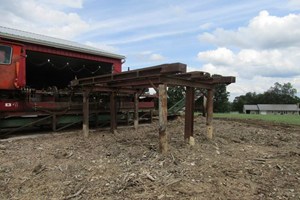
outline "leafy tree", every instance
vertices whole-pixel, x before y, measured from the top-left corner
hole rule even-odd
[[[227,92],[225,84],[220,84],[215,87],[214,97],[213,102],[214,100],[214,112],[229,112],[231,106],[228,98],[229,96],[229,92]],[[168,108],[172,107],[175,104],[183,98],[185,97],[185,87],[181,86],[171,86],[173,87],[168,87],[168,92],[167,90],[168,98]],[[205,90],[202,89],[198,90],[198,88],[195,92],[195,96],[201,96],[200,92],[201,93],[205,93]],[[199,105],[203,105],[203,98],[199,98],[195,103]]]
[[[214,112],[220,113],[229,112],[230,110],[229,96],[229,92],[227,92],[225,84],[220,84],[215,87],[214,98]]]
[[[272,87],[266,92],[278,95],[286,95],[288,96],[295,97],[295,96],[297,92],[298,91],[294,88],[293,88],[292,84],[288,82],[289,83],[284,83],[282,86],[280,83],[276,82],[273,87]]]
[[[296,96],[297,90],[293,87],[291,83],[284,83],[282,86],[280,83],[276,82],[272,87],[265,92],[261,94],[258,94],[249,92],[244,95],[239,96],[234,99],[232,107],[233,110],[236,111],[242,112],[243,110],[243,105],[248,104],[292,104],[299,103],[300,101],[299,97]]]
[[[172,87],[168,87],[167,93],[168,97],[168,108],[172,107],[175,104],[183,98],[185,97],[185,88],[182,86],[170,86]]]
[[[237,111],[242,112],[243,110],[243,106],[246,104],[256,104],[257,100],[258,99],[259,99],[258,95],[254,92],[254,93],[249,92],[244,95],[239,96],[235,98],[232,104],[232,109],[233,111]]]

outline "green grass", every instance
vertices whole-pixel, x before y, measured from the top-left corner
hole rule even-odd
[[[267,121],[275,123],[280,123],[294,125],[300,125],[300,115],[269,115],[251,114],[228,114],[218,113],[214,113],[214,117],[217,118],[221,118],[240,119],[245,119],[262,120]]]

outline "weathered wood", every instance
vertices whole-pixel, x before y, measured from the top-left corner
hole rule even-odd
[[[203,95],[203,103],[202,116],[205,117],[206,117],[207,105],[207,99],[205,95]]]
[[[138,109],[138,104],[139,102],[138,97],[138,93],[135,93],[134,96],[134,127],[136,131],[138,129],[138,125],[139,121],[138,122],[139,117],[138,114],[139,116]]]
[[[150,110],[150,122],[152,125],[153,121],[153,110]]]
[[[94,103],[96,106],[95,111],[96,109],[95,116],[95,128],[98,128],[99,122],[99,118],[98,117],[100,113],[99,110],[99,104],[97,100],[99,99],[94,99]]]
[[[185,110],[185,125],[184,138],[189,144],[193,146],[194,144],[193,132],[194,126],[194,100],[195,92],[193,87],[187,87],[186,90]]]
[[[214,91],[212,89],[208,89],[210,90],[207,90],[207,110],[206,121],[207,133],[207,137],[208,139],[212,139],[213,137],[213,128],[212,124],[213,114],[213,95]]]
[[[88,137],[89,133],[89,93],[88,91],[84,91],[83,94],[83,131],[84,137]]]
[[[164,84],[160,84],[159,87],[159,148],[160,152],[164,154],[165,153],[168,151],[168,144],[167,125],[167,102],[166,85]]]
[[[117,115],[116,110],[117,112],[116,105],[116,93],[114,92],[113,91],[110,95],[110,124],[111,132],[114,133],[117,127]]]
[[[186,64],[178,63],[173,63],[169,64],[164,64],[146,68],[127,71],[121,72],[123,73],[109,74],[78,79],[71,81],[71,86],[84,85],[92,85],[117,81],[117,82],[122,81],[128,82],[128,80],[133,83],[132,80],[139,78],[140,78],[144,79],[149,77],[150,76],[156,76],[174,74],[181,73],[185,73],[186,71]]]

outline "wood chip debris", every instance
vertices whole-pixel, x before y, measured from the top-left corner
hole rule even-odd
[[[146,175],[148,179],[149,179],[154,182],[156,180],[152,175],[151,177],[150,173],[147,173]]]
[[[74,194],[68,196],[63,199],[66,200],[79,196],[82,192],[83,192],[85,188],[84,187],[79,190]]]

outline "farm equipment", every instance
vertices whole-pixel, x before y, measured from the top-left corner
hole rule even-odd
[[[59,39],[2,27],[0,27],[0,137],[18,131],[31,127],[49,127],[56,131],[74,125],[82,123],[82,108],[83,94],[81,88],[72,88],[69,83],[73,80],[95,76],[120,73],[122,64],[125,60],[124,56],[102,51],[91,47],[68,41]],[[109,96],[107,91],[102,93],[90,93],[89,103],[90,105],[90,120],[94,125],[109,123]],[[118,113],[117,119],[128,121],[127,117],[133,108],[132,95],[123,94],[116,97]],[[144,111],[148,111],[154,108],[154,103],[150,103],[146,104],[141,102],[140,107]]]

